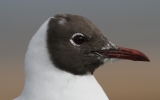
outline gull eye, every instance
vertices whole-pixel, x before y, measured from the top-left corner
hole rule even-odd
[[[75,33],[70,40],[71,43],[75,46],[79,46],[85,42],[85,38],[83,34],[79,33]]]
[[[84,41],[84,37],[80,35],[78,35],[74,37],[73,40],[75,43],[79,45],[83,43]]]

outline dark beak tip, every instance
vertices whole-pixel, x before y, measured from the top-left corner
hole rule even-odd
[[[140,61],[149,62],[151,61],[147,58],[142,58],[144,59],[136,59],[132,61]]]
[[[143,53],[137,50],[139,52],[139,56],[141,56],[143,58],[142,61],[149,62],[150,62],[149,58]],[[140,59],[139,61],[141,61]]]
[[[144,61],[149,62],[151,61],[146,57]]]

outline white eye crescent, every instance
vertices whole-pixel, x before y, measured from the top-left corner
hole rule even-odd
[[[79,46],[85,42],[85,38],[83,34],[79,33],[76,33],[71,37],[70,42],[75,46]]]

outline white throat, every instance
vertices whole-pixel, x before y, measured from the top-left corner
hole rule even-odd
[[[108,98],[96,80],[93,75],[90,74],[81,76],[71,74],[67,72],[61,70],[57,68],[51,63],[47,49],[46,40],[47,32],[46,34],[48,23],[50,19],[50,17],[40,28],[32,38],[29,44],[25,59],[25,68],[24,66],[25,74],[25,85],[22,94],[17,98],[14,100],[108,100]]]

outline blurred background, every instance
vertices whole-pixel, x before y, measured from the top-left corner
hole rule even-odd
[[[94,74],[98,81],[101,85],[110,99],[111,100],[160,100],[160,34],[160,0],[66,0],[48,0],[44,1],[40,0],[28,0],[24,1],[20,0],[0,0],[0,100],[11,100],[16,97],[19,96],[22,91],[24,84],[24,73],[23,69],[24,59],[28,44],[31,38],[45,20],[52,16],[56,14],[64,14],[66,13],[80,15],[86,17],[91,20],[94,24],[98,26],[108,39],[113,43],[120,46],[132,48],[139,50],[146,54],[152,62],[136,62],[124,60],[112,63],[108,63],[98,69]]]

